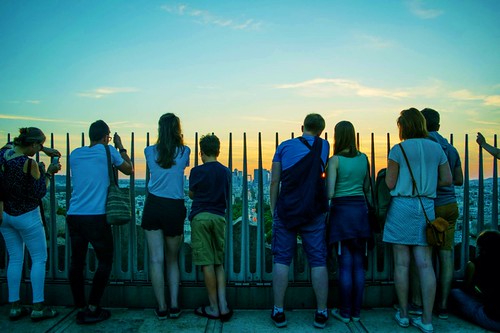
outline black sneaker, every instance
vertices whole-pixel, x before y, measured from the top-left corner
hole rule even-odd
[[[314,327],[322,329],[326,327],[326,323],[328,320],[328,316],[320,312],[316,311],[315,313],[314,322]]]
[[[157,307],[156,309],[155,307],[154,312],[156,316],[159,320],[164,320],[168,318],[168,314],[167,310],[160,311]]]
[[[439,319],[446,320],[449,318],[448,312],[447,309],[438,309],[437,312],[437,316],[438,314]]]
[[[169,318],[174,319],[178,319],[180,316],[181,312],[180,308],[170,308],[169,314]]]
[[[276,327],[281,328],[285,327],[287,324],[286,317],[284,313],[285,312],[280,312],[274,313],[274,311],[272,311],[271,318],[274,323]]]
[[[109,319],[111,315],[110,311],[99,307],[94,311],[91,311],[88,307],[83,311],[79,311],[77,314],[76,320],[77,324],[85,325],[88,324],[92,324],[100,322]]]

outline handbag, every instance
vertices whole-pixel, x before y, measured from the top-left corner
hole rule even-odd
[[[369,178],[369,184],[371,200],[370,199],[365,192],[364,195],[368,211],[368,219],[371,230],[374,233],[379,233],[381,232],[381,228],[377,218],[377,210],[375,204],[375,200],[374,191],[370,174],[370,171],[368,159],[367,157],[367,174]]]
[[[423,210],[426,221],[426,231],[427,243],[431,246],[441,246],[445,243],[446,235],[446,230],[448,229],[449,223],[444,218],[440,217],[435,218],[433,221],[430,221],[428,217],[420,195],[406,154],[401,143],[399,145],[401,149],[409,170],[412,181],[413,188],[416,192]]]
[[[109,145],[104,144],[107,156],[107,162],[109,178],[110,182],[108,188],[106,204],[106,220],[109,225],[123,225],[129,223],[131,220],[131,209],[130,188],[121,188],[118,186],[116,174],[111,163],[111,157]]]

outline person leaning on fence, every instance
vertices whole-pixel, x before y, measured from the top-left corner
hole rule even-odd
[[[500,308],[499,304],[500,296],[500,271],[498,268],[498,256],[500,252],[500,232],[496,230],[486,230],[481,233],[477,239],[476,243],[477,247],[476,251],[477,256],[467,263],[464,281],[464,285],[462,289],[452,289],[450,295],[450,305],[451,309],[464,318],[488,330],[500,332]]]
[[[186,209],[184,199],[184,169],[189,166],[190,148],[184,145],[179,117],[171,113],[166,113],[160,117],[158,124],[158,139],[156,144],[145,148],[144,152],[149,173],[148,192],[144,207],[141,226],[144,230],[149,250],[150,276],[158,307],[155,312],[158,319],[177,318],[181,315],[178,301],[180,275],[178,261],[179,249],[183,242],[184,226],[184,221],[186,217]],[[165,288],[164,265],[165,261],[167,268],[167,279],[169,287],[170,307],[168,312],[165,296]]]
[[[193,312],[197,315],[211,319],[219,319],[223,321],[228,321],[234,312],[228,307],[226,296],[226,280],[224,268],[225,251],[225,244],[226,210],[228,206],[231,180],[231,171],[216,160],[220,151],[220,141],[216,135],[206,135],[201,137],[199,141],[200,149],[200,154],[203,164],[195,167],[191,170],[189,180],[189,197],[193,199],[189,216],[191,223],[191,239],[193,263],[198,266],[202,266],[205,284],[208,293],[209,305],[199,307]]]
[[[437,186],[450,186],[452,182],[451,172],[445,154],[440,145],[428,139],[425,120],[420,111],[414,108],[401,111],[397,122],[402,146],[396,145],[389,151],[386,182],[393,198],[388,212],[383,234],[383,241],[392,244],[395,265],[394,276],[394,282],[399,304],[399,308],[394,317],[399,326],[407,328],[410,324],[408,313],[408,298],[410,255],[414,256],[421,284],[421,289],[423,308],[422,317],[412,318],[411,323],[422,331],[428,333],[433,332],[432,317],[432,312],[436,288],[436,279],[432,264],[432,248],[428,245],[426,237],[426,221],[417,192],[413,186],[409,168],[405,160],[402,149],[406,152],[420,197],[430,220],[435,219],[434,206],[434,200]]]
[[[19,136],[15,138],[12,144],[4,146],[0,151],[0,159],[2,182],[2,197],[4,206],[3,219],[0,224],[0,231],[4,238],[9,258],[7,270],[7,279],[9,295],[9,301],[12,305],[9,315],[10,320],[17,320],[30,313],[28,308],[21,306],[20,295],[20,288],[24,258],[24,248],[26,244],[32,262],[30,274],[32,289],[33,308],[31,312],[31,320],[36,321],[55,317],[57,312],[44,304],[44,287],[47,256],[47,249],[46,238],[40,208],[41,200],[46,194],[50,178],[62,168],[59,163],[50,164],[46,170],[43,162],[37,162],[32,157],[39,152],[45,150],[49,156],[61,156],[57,150],[43,147],[46,137],[40,129],[34,127],[20,128]]]
[[[333,255],[337,254],[339,266],[339,279],[340,309],[332,309],[332,316],[347,324],[351,319],[359,322],[364,291],[365,277],[364,263],[368,252],[368,240],[373,236],[368,219],[368,209],[366,199],[371,200],[369,168],[367,156],[359,151],[356,146],[356,140],[354,126],[349,121],[341,121],[335,126],[334,137],[334,155],[329,159],[327,169],[327,195],[331,201],[329,219],[328,243]]]
[[[478,132],[476,141],[479,145],[481,147],[484,149],[494,157],[498,159],[500,159],[500,149],[491,145],[487,143],[482,133]]]
[[[270,196],[270,205],[273,218],[272,248],[274,265],[273,270],[273,283],[274,305],[271,315],[271,319],[277,327],[285,327],[287,323],[284,311],[284,300],[288,282],[289,268],[295,253],[297,242],[297,234],[301,234],[302,244],[311,268],[312,285],[316,296],[317,308],[313,322],[315,327],[324,328],[328,319],[327,299],[328,295],[328,276],[326,262],[327,257],[326,234],[326,213],[328,209],[324,172],[329,153],[329,143],[319,137],[325,128],[325,122],[322,116],[318,114],[308,114],[305,119],[302,128],[303,133],[301,137],[284,141],[278,147],[273,158],[271,175]]]
[[[67,215],[67,223],[71,240],[71,259],[69,271],[69,279],[75,307],[81,310],[76,315],[77,324],[89,324],[108,319],[110,315],[109,311],[100,307],[100,302],[108,282],[112,267],[113,259],[113,237],[111,227],[106,221],[105,209],[108,187],[110,183],[106,150],[104,145],[108,145],[111,140],[110,129],[104,121],[98,120],[90,125],[89,131],[90,145],[77,148],[71,152],[70,157],[71,165],[72,192]],[[132,174],[133,166],[119,135],[115,132],[113,139],[116,149],[110,147],[111,163],[120,171],[126,175]],[[98,261],[98,265],[94,275],[89,298],[87,303],[85,293],[85,287],[84,272],[89,244],[91,244]]]

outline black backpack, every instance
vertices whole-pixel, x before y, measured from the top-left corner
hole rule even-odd
[[[381,232],[383,229],[385,224],[387,213],[389,209],[392,197],[385,181],[386,175],[386,168],[382,168],[377,174],[375,184],[374,192],[374,197],[375,213],[377,221]]]

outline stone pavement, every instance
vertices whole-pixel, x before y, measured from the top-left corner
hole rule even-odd
[[[419,333],[416,327],[400,328],[393,319],[394,312],[392,308],[363,309],[361,322],[345,324],[331,317],[324,330],[315,329],[312,325],[314,310],[295,310],[286,312],[288,324],[287,328],[277,329],[270,320],[270,310],[235,310],[233,318],[224,324],[216,320],[210,320],[194,315],[193,310],[184,310],[180,318],[176,320],[169,319],[161,321],[156,318],[152,309],[137,309],[111,308],[112,315],[109,320],[93,325],[82,326],[75,323],[76,312],[73,308],[55,307],[60,313],[56,318],[36,323],[32,323],[28,317],[15,322],[8,321],[9,305],[2,305],[0,309],[0,333],[13,332],[17,333],[42,332],[97,332],[101,333],[114,332],[139,332],[150,333],[157,332],[216,333],[228,332],[243,333],[262,333],[273,332],[288,333],[327,332],[350,333],[381,332],[400,333]],[[441,320],[435,317],[433,323],[435,332],[451,332],[455,333],[470,332],[489,332],[451,315],[448,320]]]

